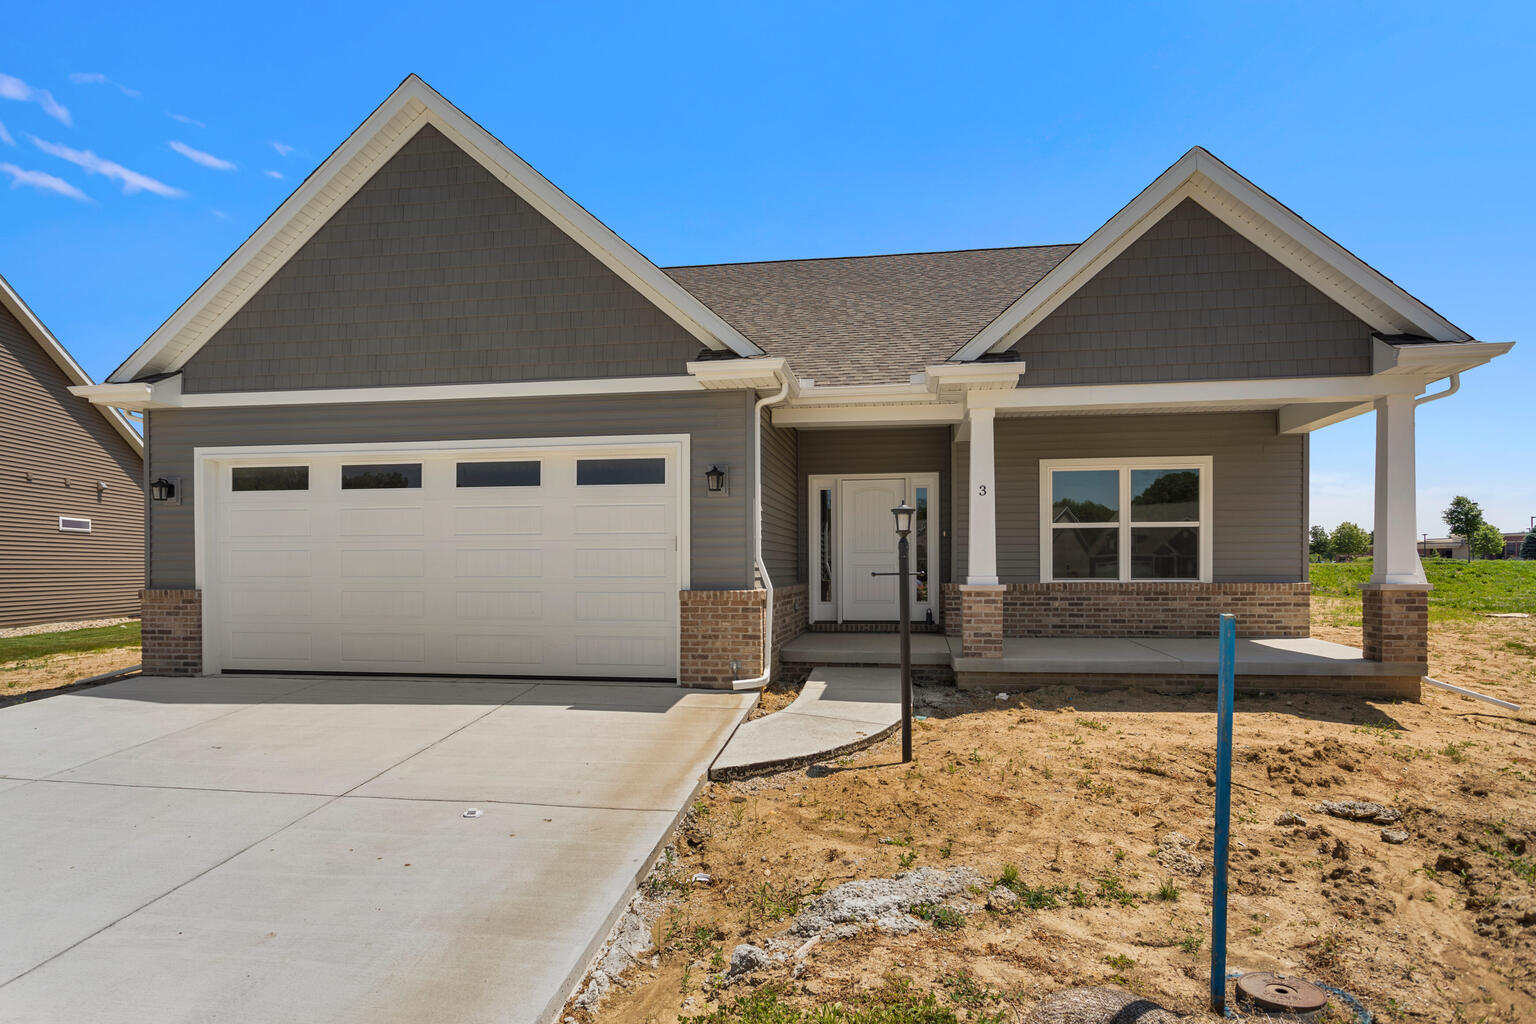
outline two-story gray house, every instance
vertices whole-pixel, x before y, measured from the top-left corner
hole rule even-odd
[[[891,628],[897,607],[891,509],[915,505],[913,618],[945,648],[938,659],[965,684],[1102,679],[1124,669],[1169,682],[1209,672],[1135,642],[1211,636],[1224,610],[1279,660],[1270,682],[1416,695],[1426,658],[1426,588],[1414,537],[1414,409],[1434,383],[1487,362],[1510,345],[1478,342],[1202,149],[1192,149],[1081,244],[659,269],[414,75],[406,80],[103,385],[78,389],[98,403],[144,411],[151,487],[145,671],[196,674],[236,670],[674,679],[686,685],[751,686],[807,630],[854,634]],[[1320,659],[1292,642],[1307,636],[1308,435],[1317,428],[1374,410],[1378,426],[1375,577],[1366,598],[1363,652]],[[1038,640],[1077,659],[1039,658]]]

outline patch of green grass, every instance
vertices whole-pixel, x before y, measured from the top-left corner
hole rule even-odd
[[[1176,902],[1179,898],[1181,894],[1181,890],[1171,878],[1163,882],[1155,892],[1155,898],[1164,902]]]
[[[0,639],[0,663],[47,657],[55,654],[80,653],[126,647],[137,647],[140,643],[140,623],[135,621],[108,626],[31,635]]]
[[[954,908],[939,904],[929,904],[925,903],[914,906],[911,911],[912,915],[922,920],[928,921],[936,928],[942,930],[957,930],[963,928],[965,924],[965,915]]]
[[[1180,943],[1180,947],[1183,952],[1190,954],[1195,954],[1199,952],[1203,944],[1204,939],[1202,935],[1191,932],[1186,934]]]
[[[1107,730],[1107,725],[1095,719],[1089,718],[1077,718],[1076,723],[1078,726],[1094,730],[1101,731]]]
[[[1433,586],[1428,599],[1432,619],[1464,617],[1480,612],[1536,612],[1536,561],[1500,560],[1479,560],[1471,562],[1449,559],[1429,558],[1422,560],[1428,581]],[[1360,600],[1359,585],[1369,581],[1373,565],[1369,557],[1347,563],[1313,563],[1309,569],[1313,595]]]
[[[1107,872],[1097,879],[1098,889],[1097,896],[1127,906],[1135,905],[1137,899],[1136,894],[1126,889],[1118,875]]]
[[[888,979],[881,988],[856,998],[856,1002],[828,1004],[808,1009],[799,1009],[786,1003],[788,994],[784,986],[770,985],[739,997],[733,1002],[704,1015],[680,1018],[680,1024],[960,1024],[961,1018],[954,1007],[941,1004],[934,992],[918,992],[907,979]],[[961,987],[951,983],[958,975],[940,980],[946,986],[953,1002],[969,1008],[965,1020],[971,1024],[1000,1024],[1005,1019],[1002,1010],[995,1014],[982,1012],[978,1006],[965,1000],[978,997],[983,1003],[996,997],[967,983]]]

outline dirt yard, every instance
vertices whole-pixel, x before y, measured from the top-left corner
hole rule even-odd
[[[67,653],[0,663],[0,703],[10,698],[71,685],[81,679],[137,664],[140,658],[140,647],[135,646],[79,653]]]
[[[1060,687],[1003,700],[936,688],[921,689],[913,766],[898,766],[894,739],[833,765],[745,782],[709,785],[678,839],[675,858],[647,883],[648,892],[671,901],[652,929],[658,958],[643,957],[597,1011],[597,1022],[897,1020],[1020,1021],[1043,995],[1070,986],[1117,984],[1178,1011],[1197,1012],[1206,1004],[1211,875],[1179,873],[1179,856],[1158,853],[1176,831],[1194,841],[1183,868],[1210,857],[1214,777],[1212,699],[1127,690],[1094,695]],[[1353,992],[1383,1021],[1536,1021],[1536,619],[1466,618],[1432,625],[1431,674],[1526,705],[1518,714],[1428,688],[1419,704],[1283,695],[1238,698],[1228,966],[1299,975]],[[975,892],[973,913],[940,918],[906,935],[871,929],[831,940],[722,985],[732,951],[740,942],[768,946],[810,897],[850,880],[882,877],[922,866],[967,866],[1010,885],[1001,898]],[[1315,809],[1320,800],[1371,800],[1402,811],[1406,843],[1386,843],[1379,824],[1341,820]],[[1314,634],[1358,645],[1358,604],[1316,600]],[[887,1005],[930,993],[941,1015],[800,1016],[816,1007]],[[754,992],[785,1012],[740,1009]],[[1300,815],[1303,824],[1276,824],[1286,814]]]

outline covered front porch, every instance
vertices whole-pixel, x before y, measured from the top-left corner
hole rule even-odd
[[[951,679],[963,689],[1009,690],[1064,684],[1086,690],[1138,687],[1160,690],[1214,689],[1217,670],[1217,640],[1203,637],[1006,637],[998,658],[965,657],[962,638],[919,634],[912,637],[912,661],[916,675],[936,680]],[[1237,685],[1245,691],[1330,691],[1385,698],[1417,698],[1422,665],[1369,660],[1361,649],[1308,637],[1239,639],[1236,660]],[[804,633],[780,648],[784,675],[794,678],[817,667],[846,666],[898,667],[899,637],[885,633]]]

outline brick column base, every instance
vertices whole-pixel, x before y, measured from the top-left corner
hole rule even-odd
[[[1427,584],[1371,584],[1362,585],[1362,613],[1363,652],[1366,659],[1380,662],[1419,665],[1427,668],[1428,650],[1427,595],[1430,588]]]
[[[961,655],[966,658],[1001,658],[1003,651],[1003,618],[1005,585],[962,585],[958,588],[960,597]]]
[[[203,673],[202,646],[202,599],[200,589],[146,589],[140,592],[142,623],[142,673],[146,676],[197,676]]]
[[[734,678],[754,678],[763,672],[762,647],[766,618],[766,589],[748,590],[680,590],[680,642],[678,683],[683,686],[729,689]],[[739,663],[734,675],[732,669],[732,660]]]

